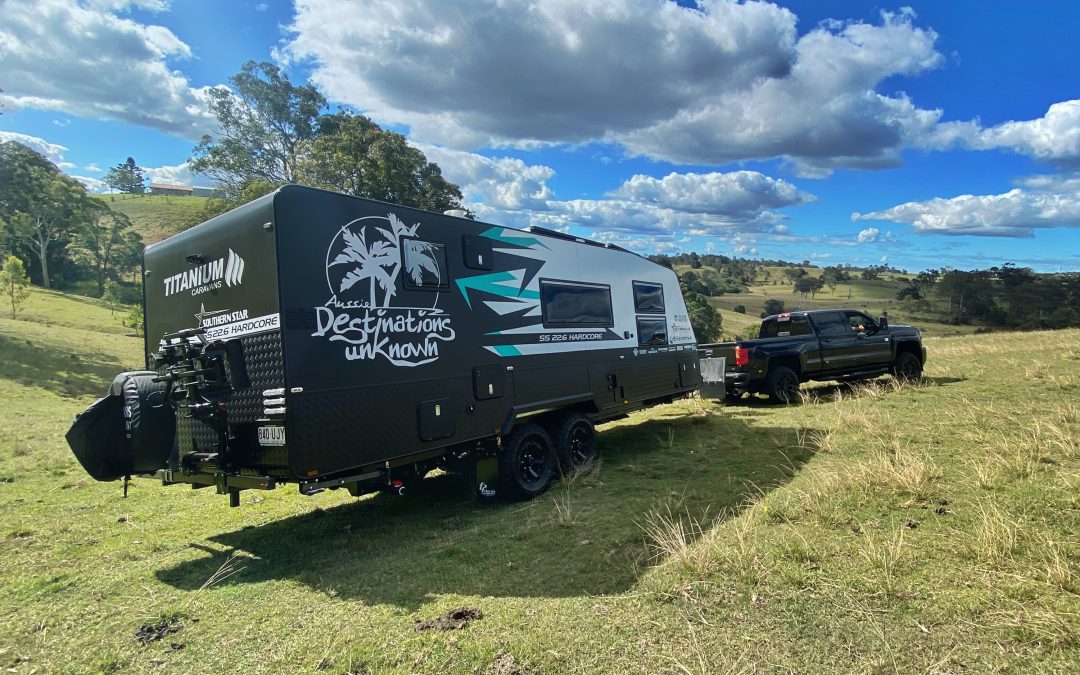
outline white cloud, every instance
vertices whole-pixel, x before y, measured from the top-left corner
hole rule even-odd
[[[747,244],[743,244],[735,247],[734,249],[735,253],[745,255],[757,255],[759,251],[757,247],[751,246]]]
[[[542,165],[529,165],[519,159],[503,157],[494,159],[472,153],[434,146],[419,145],[429,160],[439,165],[445,178],[461,186],[465,201],[475,204],[481,203],[505,209],[545,209],[547,200],[553,199],[553,192],[545,182],[556,175],[552,168]]]
[[[186,78],[168,65],[171,60],[191,58],[191,48],[163,26],[141,24],[115,14],[132,6],[154,10],[167,8],[167,2],[108,0],[83,4],[62,0],[9,0],[0,4],[0,72],[18,73],[18,77],[5,79],[0,101],[14,108],[27,107],[52,110],[94,119],[111,119],[156,129],[189,138],[197,137],[213,126],[204,106],[205,89],[192,88]]]
[[[102,170],[98,164],[93,162],[83,167],[85,171],[100,173]]]
[[[1010,121],[981,131],[968,143],[973,147],[979,149],[1004,148],[1052,163],[1080,166],[1080,100],[1069,100],[1051,105],[1044,117],[1029,121]]]
[[[880,230],[872,227],[861,230],[856,237],[856,241],[861,244],[866,243],[872,243],[878,241]]]
[[[50,161],[58,166],[63,165],[70,167],[75,166],[64,160],[64,154],[69,148],[62,145],[51,143],[41,138],[25,134],[0,130],[0,142],[17,142],[30,148],[44,156]]]
[[[854,213],[851,218],[854,222],[881,220],[910,224],[923,234],[969,235],[1009,237],[1032,237],[1036,228],[1080,227],[1080,176],[1067,175],[1063,176],[1037,176],[1021,182],[1021,186],[1002,194],[990,195],[965,195],[905,203],[891,208],[866,214]]]
[[[200,181],[196,179],[190,171],[187,162],[172,166],[150,167],[142,167],[149,183],[161,183],[194,186],[192,185],[202,185],[208,183],[206,180]]]
[[[609,194],[617,198],[695,213],[722,213],[734,217],[742,216],[751,218],[765,210],[801,204],[814,199],[811,195],[801,192],[792,184],[752,171],[737,171],[726,173],[671,173],[661,179],[637,174]]]
[[[290,38],[276,52],[283,60],[310,60],[314,78],[333,99],[359,106],[380,122],[410,125],[412,138],[459,148],[598,140],[621,143],[634,153],[675,162],[713,164],[752,158],[786,157],[806,176],[824,176],[839,166],[873,168],[897,165],[902,147],[925,145],[938,130],[941,111],[921,110],[904,95],[884,95],[875,91],[886,78],[916,75],[941,64],[934,31],[914,26],[911,10],[883,14],[879,24],[830,21],[797,38],[795,14],[768,3],[703,0],[693,9],[670,2],[548,0],[529,3],[501,3],[497,10],[480,3],[372,1],[348,6],[332,0],[309,0],[298,6]]]
[[[101,180],[93,177],[79,176],[71,176],[83,184],[88,192],[97,193],[106,193],[110,188]]]

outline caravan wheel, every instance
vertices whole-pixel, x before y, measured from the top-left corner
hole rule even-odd
[[[593,423],[586,415],[579,413],[572,413],[557,419],[559,425],[554,431],[554,438],[561,474],[569,475],[586,465],[595,458],[597,450],[597,436]]]
[[[556,459],[551,440],[547,432],[535,423],[528,423],[517,427],[514,431],[504,442],[499,464],[499,489],[512,498],[525,499],[534,497],[544,492],[550,483],[555,470]]]

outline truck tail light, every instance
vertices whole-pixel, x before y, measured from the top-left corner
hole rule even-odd
[[[735,351],[735,362],[736,366],[741,367],[747,365],[749,361],[749,350],[741,346],[736,346]]]

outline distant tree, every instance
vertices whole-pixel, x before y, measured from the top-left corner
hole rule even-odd
[[[144,309],[141,301],[132,305],[126,316],[123,318],[122,323],[125,326],[133,329],[137,336],[141,336],[143,332],[144,318]]]
[[[146,189],[144,170],[138,166],[132,157],[128,157],[125,161],[109,169],[104,179],[105,183],[112,189],[123,193],[138,194],[144,193]]]
[[[25,243],[32,255],[38,258],[43,287],[51,289],[50,259],[55,250],[66,246],[90,201],[83,186],[79,182],[63,173],[42,155],[18,143],[0,143],[0,219],[5,221],[8,241]]]
[[[13,255],[8,255],[0,271],[0,285],[11,304],[12,318],[16,318],[17,309],[24,303],[29,294],[29,278],[24,268],[22,260]]]
[[[809,294],[813,298],[822,288],[825,285],[821,278],[807,276],[803,276],[795,281],[793,292],[805,296]]]
[[[917,287],[914,285],[909,285],[904,287],[896,293],[896,300],[904,300],[910,298],[914,300],[918,300],[922,297],[919,292]]]
[[[746,308],[744,305],[740,304],[741,305],[736,305],[733,309],[734,312],[742,314],[746,314],[747,312]]]
[[[863,280],[875,280],[879,278],[879,268],[875,266],[870,266],[863,269],[860,274],[860,278]]]
[[[131,222],[125,214],[110,210],[104,203],[97,202],[89,209],[86,222],[77,232],[76,241],[88,267],[92,270],[97,283],[97,298],[104,295],[106,280],[116,273],[117,268],[127,267],[137,262],[138,256],[142,249],[142,240],[139,234],[133,230]]]
[[[700,269],[702,266],[699,256],[696,252],[691,252],[690,257],[690,261],[689,263],[692,269]]]
[[[710,303],[705,296],[685,289],[683,293],[692,327],[699,343],[717,342],[721,337],[722,317]]]
[[[774,299],[768,299],[764,305],[764,312],[763,317],[783,313],[785,310],[784,302],[782,300]]]

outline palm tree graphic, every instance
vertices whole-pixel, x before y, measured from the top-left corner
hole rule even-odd
[[[372,226],[381,237],[368,244],[366,227],[362,227],[355,233],[347,225],[340,231],[346,246],[329,265],[350,264],[357,265],[341,279],[338,291],[343,292],[363,280],[369,281],[369,307],[389,307],[391,299],[396,295],[396,281],[400,271],[402,258],[400,246],[401,238],[415,236],[420,223],[408,227],[392,212],[386,219],[391,228]],[[439,271],[434,252],[435,246],[426,242],[408,241],[409,255],[405,256],[410,262],[408,273],[415,283],[419,283],[425,268],[439,279]],[[377,305],[376,286],[383,291],[382,304]]]

